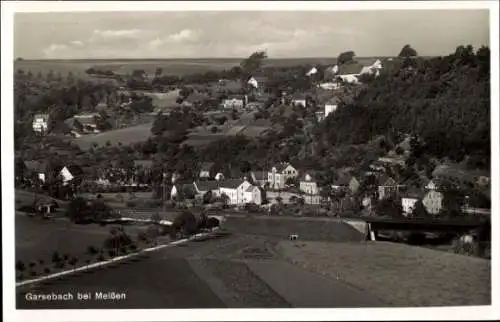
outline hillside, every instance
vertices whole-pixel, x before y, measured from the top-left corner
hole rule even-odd
[[[327,118],[318,132],[321,140],[327,145],[363,144],[367,142],[376,135],[391,135],[396,136],[400,133],[414,133],[425,141],[425,153],[438,158],[447,157],[455,161],[461,161],[466,155],[474,156],[476,160],[484,159],[483,167],[488,167],[490,158],[490,81],[489,64],[490,54],[488,48],[482,47],[474,53],[471,46],[465,47],[461,46],[451,55],[429,59],[414,59],[395,62],[391,68],[386,68],[379,77],[369,82],[353,102],[340,105],[337,113]]]

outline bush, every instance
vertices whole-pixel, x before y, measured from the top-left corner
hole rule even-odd
[[[127,201],[126,204],[127,207],[131,207],[133,208],[137,206],[137,202],[133,201]]]

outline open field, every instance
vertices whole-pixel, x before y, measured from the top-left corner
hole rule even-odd
[[[50,263],[52,255],[55,251],[72,256],[80,256],[86,252],[88,246],[93,246],[98,248],[102,247],[104,240],[109,236],[109,232],[112,225],[104,226],[100,226],[96,224],[82,225],[77,225],[65,220],[44,220],[40,218],[16,215],[15,222],[15,238],[16,260],[21,260],[25,262],[42,260],[46,263]],[[138,231],[145,228],[138,226],[126,226],[125,229],[134,240]]]
[[[58,207],[63,207],[67,205],[68,203],[69,202],[65,201],[46,196],[46,195],[36,193],[24,190],[16,189],[15,192],[15,202],[16,208],[18,208],[22,206],[31,206],[37,200],[42,199],[53,200],[60,206]]]
[[[259,219],[255,218],[244,218],[228,217],[224,223],[224,228],[232,231],[236,231],[240,233],[265,236],[274,238],[287,239],[290,234],[298,234],[300,240],[317,240],[336,242],[359,242],[363,241],[365,237],[352,227],[335,220],[317,220],[305,218],[296,219],[294,218],[283,218],[275,217],[269,218],[263,217]]]
[[[74,74],[80,76],[86,76],[85,70],[91,67],[111,70],[119,74],[128,74],[137,69],[141,69],[145,71],[150,75],[154,75],[156,68],[162,68],[164,74],[168,74],[183,75],[197,73],[203,73],[211,70],[216,71],[224,69],[229,69],[240,64],[244,58],[222,58],[218,59],[147,59],[143,60],[139,59],[135,60],[76,60],[28,60],[16,61],[14,64],[14,70],[21,69],[29,71],[36,75],[39,71],[45,74],[52,70],[55,74],[60,73],[65,76],[70,71]],[[336,58],[304,58],[282,59],[273,59],[271,58],[266,60],[266,66],[284,67],[298,65],[308,65],[321,64],[332,65],[336,63]],[[361,57],[356,57],[356,60],[362,64],[370,64],[375,58]]]
[[[120,142],[124,145],[128,145],[145,141],[149,138],[151,134],[150,130],[151,130],[152,123],[147,123],[130,127],[108,131],[103,133],[95,134],[84,135],[80,137],[73,140],[82,150],[87,150],[91,148],[94,142],[100,146],[104,146],[108,140],[112,145],[116,145]]]
[[[297,242],[282,241],[278,246],[279,252],[290,261],[310,270],[332,278],[339,278],[349,284],[361,289],[372,293],[379,298],[384,299],[397,306],[432,306],[489,305],[491,301],[491,275],[490,261],[476,258],[441,252],[419,247],[414,247],[402,244],[379,242],[351,243]]]

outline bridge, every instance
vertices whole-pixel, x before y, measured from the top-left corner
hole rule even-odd
[[[468,218],[438,219],[416,218],[390,218],[365,216],[354,218],[343,218],[343,221],[354,226],[359,230],[364,230],[369,240],[376,240],[377,232],[384,230],[396,230],[400,231],[404,230],[432,232],[434,231],[445,232],[452,232],[460,234],[464,234],[470,231],[484,227],[489,224],[488,218]]]

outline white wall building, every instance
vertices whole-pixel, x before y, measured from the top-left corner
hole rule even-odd
[[[283,189],[288,178],[297,178],[298,174],[297,170],[291,165],[287,163],[282,164],[278,164],[271,168],[271,172],[268,172],[268,180],[271,189]]]
[[[33,119],[32,126],[33,130],[38,133],[44,133],[48,132],[50,119],[49,114],[36,114]]]
[[[238,179],[231,179],[220,182],[219,186],[219,190],[221,195],[226,195],[229,199],[229,205],[238,205],[243,204],[248,202],[246,198],[245,192],[251,185],[246,179],[242,180]]]
[[[319,190],[318,185],[315,179],[313,173],[305,173],[305,174],[301,181],[300,182],[300,191],[310,195],[315,195],[319,194]]]

